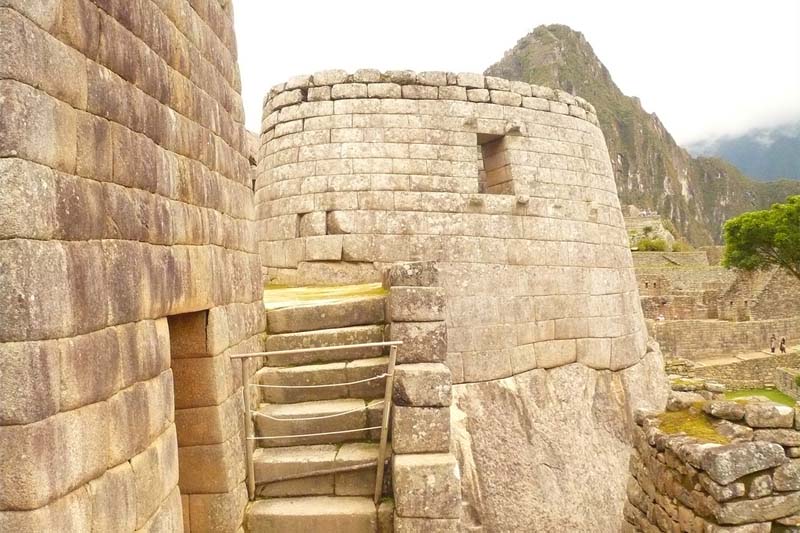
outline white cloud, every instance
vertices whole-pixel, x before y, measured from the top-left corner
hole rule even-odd
[[[686,143],[703,138],[737,134],[753,128],[770,126],[800,117],[800,3],[796,0],[723,0],[642,2],[638,0],[548,2],[497,0],[488,4],[462,0],[407,0],[401,3],[357,0],[286,2],[255,0],[234,0],[239,57],[248,128],[259,130],[261,102],[268,88],[294,75],[332,68],[354,69],[363,68],[468,71],[482,71],[503,56],[520,38],[540,24],[562,23],[582,31],[625,94],[639,96],[646,110],[656,113],[679,142]]]

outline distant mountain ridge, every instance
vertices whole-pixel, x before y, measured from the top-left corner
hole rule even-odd
[[[687,147],[692,154],[720,157],[730,162],[750,177],[763,181],[784,178],[800,180],[800,121],[771,128],[761,128],[752,130],[738,136],[728,136],[706,141],[695,142]]]
[[[782,201],[790,194],[800,194],[800,181],[786,181],[762,183],[747,179],[735,166],[715,158],[694,158],[677,144],[655,114],[645,112],[637,98],[624,95],[582,34],[564,25],[538,26],[524,37],[496,63],[486,70],[486,74],[558,88],[583,97],[594,105],[609,149],[621,202],[656,211],[672,221],[681,234],[693,244],[704,245],[721,242],[721,231],[724,220],[746,211],[765,208],[773,203]]]

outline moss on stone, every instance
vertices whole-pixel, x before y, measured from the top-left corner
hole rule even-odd
[[[741,389],[743,390],[730,391],[725,393],[726,399],[743,399],[755,396],[765,398],[779,404],[785,405],[791,407],[795,407],[796,402],[795,399],[775,389]]]
[[[728,439],[717,432],[711,423],[710,418],[696,407],[685,410],[672,412],[665,412],[659,416],[659,429],[667,434],[678,434],[682,433],[688,436],[695,437],[703,441],[724,444],[730,443]]]

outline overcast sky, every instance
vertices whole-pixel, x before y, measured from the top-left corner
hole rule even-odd
[[[680,144],[800,119],[800,0],[682,0],[660,1],[624,0],[529,0],[525,1],[415,0],[394,1],[324,0],[283,1],[263,0],[234,0],[238,46],[247,128],[259,131],[262,97],[270,87],[294,75],[335,68],[353,71],[359,68],[465,71],[481,72],[499,59],[523,36],[540,24],[561,23],[583,33],[625,94],[640,97],[645,110],[656,113]]]

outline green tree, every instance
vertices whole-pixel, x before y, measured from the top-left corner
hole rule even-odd
[[[727,221],[724,226],[724,235],[726,246],[723,261],[724,267],[752,271],[778,266],[800,279],[800,195],[787,198],[786,203],[773,205],[770,209],[745,213]]]

